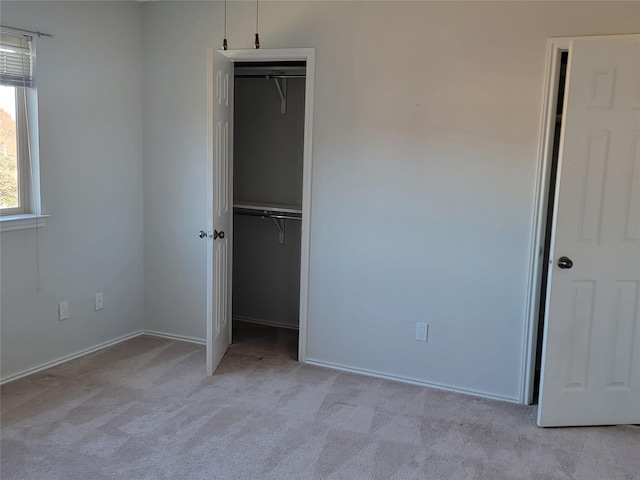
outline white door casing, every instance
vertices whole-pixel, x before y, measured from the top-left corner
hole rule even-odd
[[[569,60],[556,194],[548,284],[538,426],[556,426],[640,423],[640,35],[576,38],[569,44]],[[573,268],[560,269],[557,262],[563,256],[571,257]]]
[[[232,229],[233,197],[232,187],[233,163],[232,121],[233,107],[233,77],[231,60],[219,52],[210,49],[208,59],[208,110],[209,126],[212,130],[208,136],[208,208],[207,283],[207,373],[211,376],[217,367],[231,342]]]

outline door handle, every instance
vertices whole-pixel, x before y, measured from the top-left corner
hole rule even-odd
[[[200,230],[198,234],[199,238],[204,239],[202,238],[207,238],[207,232],[203,231],[205,230]]]
[[[568,269],[572,268],[573,265],[573,261],[569,258],[565,256],[558,258],[558,267],[562,269]]]
[[[223,231],[218,232],[217,230],[214,230],[214,234],[213,236],[214,240],[220,238],[220,239],[224,239],[225,235],[225,232]]]

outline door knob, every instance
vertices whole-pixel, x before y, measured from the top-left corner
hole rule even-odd
[[[205,230],[200,230],[198,236],[202,239],[207,237],[207,232],[203,231]]]
[[[572,268],[573,264],[573,261],[569,258],[565,256],[558,258],[558,264],[559,268],[564,269],[568,269]]]
[[[214,237],[213,235],[214,240],[218,238],[223,239],[224,239],[225,235],[225,232],[223,231],[218,232],[217,230],[214,230]]]

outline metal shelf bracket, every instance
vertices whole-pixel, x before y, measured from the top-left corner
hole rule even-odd
[[[279,234],[278,239],[279,244],[284,244],[285,242],[285,224],[284,219],[280,219],[271,217],[278,230]]]
[[[281,114],[286,114],[287,108],[287,82],[286,78],[281,78],[282,86],[277,78],[273,78],[273,82],[274,81],[281,99]]]

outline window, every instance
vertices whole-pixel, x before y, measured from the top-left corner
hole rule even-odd
[[[33,78],[34,49],[32,37],[4,29],[0,30],[0,222],[20,216],[30,215],[35,216],[40,215],[37,160],[37,139],[35,134],[37,123],[36,95]]]
[[[29,193],[30,181],[29,154],[28,141],[24,141],[26,126],[24,119],[26,95],[23,88],[1,85],[0,90],[0,207],[3,215],[12,214],[22,214],[30,212],[30,197]]]

